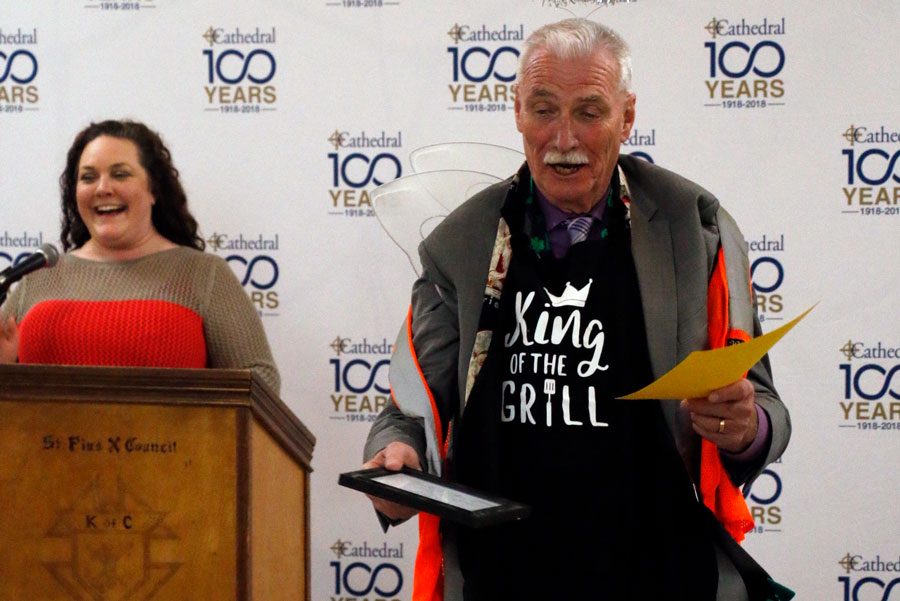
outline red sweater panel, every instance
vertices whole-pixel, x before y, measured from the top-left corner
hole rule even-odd
[[[150,300],[88,301],[82,300],[50,300],[37,303],[22,320],[20,325],[19,362],[66,365],[133,366],[179,368],[204,368],[207,363],[206,345],[202,317],[188,308],[168,301]]]

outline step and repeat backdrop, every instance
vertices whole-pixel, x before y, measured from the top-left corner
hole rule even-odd
[[[522,150],[513,119],[514,75],[522,40],[537,26],[574,15],[595,19],[618,29],[634,48],[637,127],[622,150],[679,172],[712,190],[739,222],[749,243],[755,292],[764,329],[771,330],[818,301],[820,305],[771,353],[777,385],[793,415],[794,436],[783,460],[769,467],[746,494],[757,525],[745,545],[777,578],[811,601],[884,601],[900,598],[900,331],[897,306],[900,287],[900,66],[900,4],[889,0],[834,1],[514,0],[487,2],[404,0],[121,0],[6,0],[0,11],[0,269],[60,234],[58,180],[72,136],[92,121],[126,117],[149,123],[169,145],[210,252],[226,258],[262,317],[283,377],[285,401],[318,438],[312,482],[312,600],[409,600],[417,538],[415,521],[383,534],[365,497],[337,486],[338,473],[358,468],[365,434],[377,412],[389,402],[388,360],[416,273],[402,247],[382,229],[373,211],[372,192],[378,185],[423,169],[409,157],[424,147],[451,142],[480,142]]]

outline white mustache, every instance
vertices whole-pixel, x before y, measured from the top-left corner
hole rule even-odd
[[[588,158],[584,152],[576,150],[563,153],[549,149],[545,154],[543,160],[545,164],[551,165],[558,164],[575,165],[588,164]]]

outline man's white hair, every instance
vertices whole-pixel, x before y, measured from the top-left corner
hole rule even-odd
[[[572,18],[542,26],[531,34],[523,44],[517,75],[518,82],[522,81],[524,70],[534,52],[539,49],[546,49],[551,55],[566,59],[578,58],[589,56],[599,50],[608,51],[619,64],[620,72],[620,86],[623,92],[631,92],[632,65],[630,48],[621,36],[613,30],[596,22],[581,18]]]

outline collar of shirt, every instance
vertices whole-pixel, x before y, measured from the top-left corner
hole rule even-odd
[[[562,224],[570,219],[584,215],[589,215],[599,222],[603,219],[609,196],[609,190],[600,198],[588,212],[583,214],[568,212],[557,207],[548,200],[536,186],[535,188],[535,196],[538,205],[544,217],[552,254],[556,258],[562,258],[566,253],[570,245],[570,240],[566,227]]]
[[[535,196],[539,206],[544,216],[546,225],[548,231],[552,231],[565,221],[571,219],[584,215],[589,215],[593,217],[598,221],[602,220],[607,203],[605,202],[609,196],[609,191],[608,189],[587,213],[581,213],[567,212],[557,207],[550,202],[536,186],[535,189]]]

